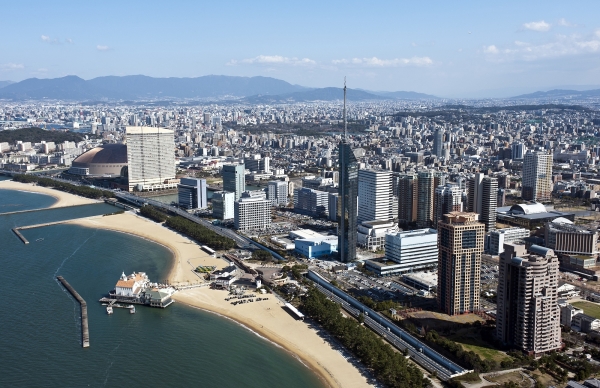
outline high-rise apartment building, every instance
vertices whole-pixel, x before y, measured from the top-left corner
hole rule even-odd
[[[214,193],[212,199],[213,213],[213,217],[221,220],[234,219],[234,213],[235,193],[229,192],[220,191]]]
[[[482,173],[476,173],[474,177],[469,179],[467,182],[468,193],[467,198],[467,211],[476,213],[480,215],[479,219],[486,227],[486,232],[495,229],[496,219],[496,214],[498,199],[498,182],[497,178],[487,177]]]
[[[390,171],[370,170],[360,170],[358,174],[358,224],[367,221],[387,221],[393,219],[392,208],[392,174]]]
[[[484,249],[485,226],[479,222],[477,214],[468,212],[453,212],[445,215],[442,221],[438,222],[438,284],[437,299],[440,310],[449,315],[455,315],[472,312],[479,310],[481,255]]]
[[[521,160],[524,158],[525,152],[526,149],[524,144],[519,142],[515,143],[513,143],[511,147],[511,155],[513,160]]]
[[[458,185],[450,184],[446,184],[446,185],[435,188],[434,207],[433,227],[437,229],[437,224],[443,217],[443,215],[455,211],[460,212],[463,210],[462,201],[462,191]]]
[[[551,154],[543,151],[529,151],[525,154],[523,164],[522,197],[525,200],[541,202],[550,201],[552,190],[552,166],[553,158]]]
[[[189,178],[181,178],[178,186],[178,202],[180,206],[186,209],[203,209],[208,206],[207,199],[207,187],[205,179]]]
[[[270,227],[271,223],[271,204],[269,200],[264,199],[257,197],[250,197],[248,198],[242,198],[234,203],[234,223],[235,229],[240,230],[263,229]]]
[[[416,221],[417,217],[418,178],[416,174],[404,174],[399,176],[398,187],[398,196],[399,200],[398,207],[398,218],[399,224],[405,225]]]
[[[174,151],[175,145],[173,131],[164,128],[156,127],[131,127],[126,127],[128,170],[128,181],[129,191],[151,191],[160,189],[175,188],[177,184],[175,180],[176,171],[175,166],[175,155]]]
[[[282,181],[270,181],[268,184],[267,193],[267,197],[271,202],[273,206],[283,205],[287,205],[288,201],[288,182]]]
[[[235,165],[223,165],[222,171],[223,183],[223,190],[226,191],[235,193],[235,199],[238,200],[241,198],[242,194],[245,190],[245,164],[237,164]]]
[[[552,250],[535,245],[530,246],[528,253],[523,245],[514,245],[506,244],[503,252],[500,256],[497,302],[496,335],[501,342],[512,347],[516,347],[533,356],[560,349],[561,345],[560,318],[557,291],[558,286],[559,264],[558,259]]]
[[[434,179],[434,173],[431,171],[422,171],[418,173],[417,190],[417,218],[416,216],[417,227],[422,228],[426,228],[432,226],[433,215],[434,193],[435,182]]]
[[[339,258],[341,262],[350,262],[356,259],[357,233],[357,208],[358,186],[358,176],[359,164],[351,144],[348,142],[346,130],[346,86],[344,86],[344,106],[343,110],[344,126],[344,138],[339,144],[339,165],[338,212],[339,216],[338,223],[338,246]]]

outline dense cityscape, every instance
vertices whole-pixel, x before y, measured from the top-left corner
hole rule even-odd
[[[376,101],[349,103],[338,101],[270,105],[143,103],[136,104],[4,103],[0,106],[1,171],[23,182],[102,189],[106,200],[182,231],[187,227],[174,221],[182,216],[207,231],[194,238],[211,253],[227,258],[232,266],[206,276],[214,287],[234,290],[250,278],[258,290],[262,284],[291,302],[298,295],[305,301],[290,307],[299,316],[320,320],[310,283],[372,329],[426,370],[429,384],[451,384],[478,380],[477,374],[509,369],[507,382],[523,374],[541,387],[551,381],[563,385],[568,376],[582,381],[598,372],[595,340],[600,321],[596,308],[598,272],[598,175],[600,118],[593,98],[574,103],[559,101]],[[449,345],[463,342],[467,331],[471,332],[469,340],[488,353]],[[379,378],[378,369],[363,358],[363,363]],[[267,263],[279,271],[267,271],[262,267]],[[409,363],[395,368],[414,370]]]

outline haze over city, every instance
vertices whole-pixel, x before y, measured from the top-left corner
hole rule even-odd
[[[73,75],[88,79],[100,76],[141,74],[156,77],[194,77],[206,75],[269,76],[307,87],[339,86],[343,77],[347,75],[350,87],[376,91],[409,90],[444,97],[506,97],[556,88],[591,89],[600,85],[600,24],[596,18],[600,5],[595,1],[579,1],[565,5],[565,1],[508,1],[499,3],[468,1],[460,4],[438,1],[432,3],[383,1],[365,2],[347,1],[287,3],[230,1],[201,3],[123,2],[82,3],[66,1],[47,3],[23,1],[4,3],[0,33],[5,37],[0,44],[0,80],[20,81],[31,77],[52,78]]]

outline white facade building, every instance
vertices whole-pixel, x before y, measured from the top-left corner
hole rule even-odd
[[[525,154],[523,166],[522,198],[526,200],[542,202],[551,200],[552,186],[552,170],[553,156],[547,152],[539,151],[530,151]]]
[[[357,222],[360,223],[366,221],[387,221],[393,219],[392,200],[393,200],[392,183],[392,173],[389,171],[367,170],[359,170],[358,177],[358,215]]]
[[[176,172],[175,161],[175,148],[174,135],[173,131],[164,128],[156,127],[126,127],[129,191],[136,189],[139,191],[150,191],[160,189],[174,188],[178,185],[175,179]]]
[[[257,198],[242,198],[234,203],[234,218],[235,228],[238,230],[265,229],[271,226],[271,204],[269,200]]]
[[[288,182],[282,181],[271,181],[268,183],[267,200],[268,198],[273,206],[283,205],[287,205],[288,201]]]
[[[226,192],[223,191],[219,192],[215,192],[212,199],[213,211],[213,217],[223,220],[232,219],[234,218],[234,213],[235,193],[231,192]]]
[[[393,221],[364,221],[358,227],[357,241],[358,245],[371,251],[376,251],[384,248],[386,240],[386,235],[389,233],[394,233],[399,231],[399,229]]]
[[[437,230],[427,228],[411,231],[390,233],[386,235],[385,248],[385,258],[398,263],[402,266],[397,269],[398,272],[406,272],[436,266],[438,261],[438,241]]]
[[[488,242],[488,250],[489,254],[494,255],[500,255],[504,250],[504,244],[514,244],[514,243],[530,236],[530,231],[526,229],[522,228],[514,227],[494,230],[489,233]]]

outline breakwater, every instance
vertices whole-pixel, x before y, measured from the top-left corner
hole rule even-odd
[[[61,276],[57,276],[57,279],[71,294],[80,304],[81,310],[81,316],[82,338],[82,347],[86,348],[90,346],[88,321],[87,304],[85,301],[69,283]]]

